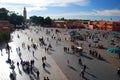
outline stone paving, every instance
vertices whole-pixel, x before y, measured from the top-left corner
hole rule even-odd
[[[19,47],[21,48],[21,50],[22,56],[21,56],[23,60],[28,61],[29,61],[33,59],[35,60],[35,67],[39,70],[40,74],[40,80],[43,80],[44,77],[49,77],[50,80],[68,80],[64,74],[56,63],[51,57],[51,56],[46,53],[45,54],[44,48],[38,47],[38,50],[35,51],[34,57],[33,58],[32,52],[33,51],[29,51],[26,49],[22,49],[21,45],[21,44],[23,41],[27,44],[32,44],[30,43],[32,42],[28,41],[27,36],[24,35],[18,31],[18,32],[16,30],[15,34],[12,34],[14,38],[13,37],[13,42],[10,42],[9,44],[12,48],[12,52],[10,52],[11,56],[10,55],[11,59],[12,60],[13,60],[15,65],[15,69],[14,72],[16,76],[16,80],[33,80],[33,79],[37,80],[36,77],[36,73],[34,77],[32,74],[29,74],[29,75],[23,71],[21,66],[21,64],[19,69],[18,69],[16,64],[18,60],[19,63],[20,61],[20,59],[16,51],[16,48]],[[6,63],[6,61],[8,57],[8,54],[7,56],[6,52],[4,48],[2,51],[3,56],[0,56],[0,60],[2,65],[0,67],[0,80],[9,80],[9,76],[10,72],[12,72],[11,68],[10,70],[10,65]],[[46,64],[48,65],[45,70],[42,67],[42,60],[41,60],[43,56],[46,56],[47,57],[47,61]],[[18,33],[20,36],[20,39],[19,39],[15,36],[17,36]],[[31,75],[32,77],[29,76]],[[31,50],[33,50],[32,48]]]
[[[36,30],[40,29],[37,27],[35,28],[31,28],[34,30],[30,31],[31,30],[16,31],[12,33],[13,38],[11,42],[8,44],[12,47],[11,58],[14,62],[15,66],[14,74],[16,75],[16,80],[38,80],[36,77],[36,73],[35,75],[31,74],[29,75],[23,71],[21,65],[19,69],[16,64],[18,60],[20,63],[20,59],[16,51],[16,47],[20,47],[22,55],[21,56],[23,60],[25,60],[29,61],[34,59],[35,61],[35,66],[40,72],[40,76],[39,80],[43,80],[44,77],[49,77],[50,79],[51,80],[84,80],[80,75],[80,71],[82,66],[79,65],[78,62],[79,57],[75,55],[69,54],[64,53],[63,48],[65,46],[71,47],[69,46],[72,44],[69,40],[69,36],[67,35],[67,31],[65,30],[61,30],[65,33],[61,35],[56,35],[54,36],[60,37],[64,39],[66,35],[67,38],[67,41],[61,40],[63,41],[59,42],[59,45],[57,45],[55,40],[51,40],[47,41],[46,38],[50,38],[50,36],[45,34],[46,29],[40,28],[43,29],[41,32],[36,33]],[[116,70],[119,65],[119,60],[114,59],[108,56],[112,55],[110,54],[106,54],[106,51],[104,50],[99,50],[97,51],[101,51],[101,55],[107,60],[105,61],[101,61],[93,57],[88,54],[84,54],[84,56],[81,56],[82,62],[87,65],[87,69],[85,73],[85,77],[84,79],[89,80],[119,80],[119,78],[117,74],[116,75]],[[0,59],[2,66],[0,66],[0,80],[9,80],[9,75],[12,70],[10,69],[10,65],[6,63],[7,57],[8,57],[4,48],[2,51],[3,56],[2,54],[0,57]],[[54,46],[53,49],[55,51],[50,51],[49,53],[45,52],[44,47],[40,47],[38,43],[39,43],[38,38],[43,36],[45,38],[45,42],[48,44],[50,43]],[[32,43],[28,38],[28,37],[33,38],[33,42],[37,44],[39,49],[35,50],[32,47],[29,52],[27,49],[23,49],[21,43],[24,42],[25,42],[26,45],[31,45]],[[47,60],[46,64],[47,64],[46,70],[43,69],[42,64],[42,60],[41,60],[43,56],[47,56]],[[81,42],[79,43],[84,43],[84,47],[83,47],[85,52],[88,53],[88,47],[86,42]],[[69,65],[71,66],[68,66],[67,61],[68,58],[69,60]],[[32,52],[33,50],[35,51],[34,56],[33,56]],[[18,33],[20,37],[18,40],[17,35]]]

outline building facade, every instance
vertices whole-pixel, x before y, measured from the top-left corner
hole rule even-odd
[[[88,26],[90,21],[88,20],[55,20],[54,19],[53,24],[54,27],[63,28],[87,28]]]
[[[13,29],[14,25],[10,24],[9,21],[5,20],[0,20],[0,32],[3,31],[11,31]]]
[[[53,25],[52,26],[60,28],[80,28],[93,29],[105,30],[114,31],[120,31],[120,21],[107,21],[101,20],[97,21],[83,20],[79,20],[75,19],[77,20],[53,20]]]
[[[105,21],[101,20],[103,21],[90,21],[90,23],[88,27],[90,29],[98,29],[103,30],[116,31],[120,31],[120,21],[116,22],[112,21]]]

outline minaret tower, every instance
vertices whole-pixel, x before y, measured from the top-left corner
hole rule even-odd
[[[27,12],[25,7],[24,6],[23,15],[25,22],[27,18]]]

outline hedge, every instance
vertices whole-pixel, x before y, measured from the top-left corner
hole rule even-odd
[[[8,31],[1,31],[0,34],[0,42],[8,42],[10,39],[10,32]]]

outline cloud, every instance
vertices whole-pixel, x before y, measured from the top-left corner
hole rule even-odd
[[[98,15],[103,16],[120,16],[120,10],[116,9],[112,9],[114,10],[100,10],[102,11],[98,10],[94,10],[93,15],[95,15],[100,16]]]
[[[85,6],[89,5],[89,0],[0,0],[1,7],[4,7],[11,10],[11,9],[16,11],[19,12],[20,12],[20,9],[23,9],[24,5],[25,7],[26,5],[27,9],[28,12],[34,10],[45,10],[48,8],[46,7],[53,6],[57,6],[62,7],[67,6],[71,4],[77,4],[75,5]]]
[[[1,0],[0,2],[5,3],[12,3],[25,4],[35,5],[40,6],[50,6],[54,5],[58,6],[60,5],[61,7],[62,4],[67,5],[73,3],[71,4],[75,4],[83,6],[88,5],[89,1],[90,0],[18,0],[20,1],[16,0]],[[56,4],[57,4],[58,5],[56,5]]]
[[[27,7],[27,11],[28,13],[32,13],[32,11],[37,11],[35,12],[42,10],[47,10],[48,7],[57,7],[55,6],[60,7],[64,7],[68,6],[72,4],[82,6],[86,6],[90,5],[90,0],[0,0],[0,7],[4,7],[10,11],[14,11],[19,13],[22,14],[23,12],[23,8],[26,7]],[[118,9],[112,9],[110,10],[98,10],[84,11],[72,12],[68,13],[64,13],[50,14],[43,14],[43,16],[57,17],[58,18],[67,16],[71,17],[78,16],[76,17],[81,16],[120,16],[120,10]]]
[[[70,17],[77,16],[120,16],[120,10],[114,9],[112,10],[93,10],[88,12],[84,11],[74,12],[68,13],[54,14],[44,14],[44,16],[49,16],[56,17],[54,16],[59,17],[72,16]]]

